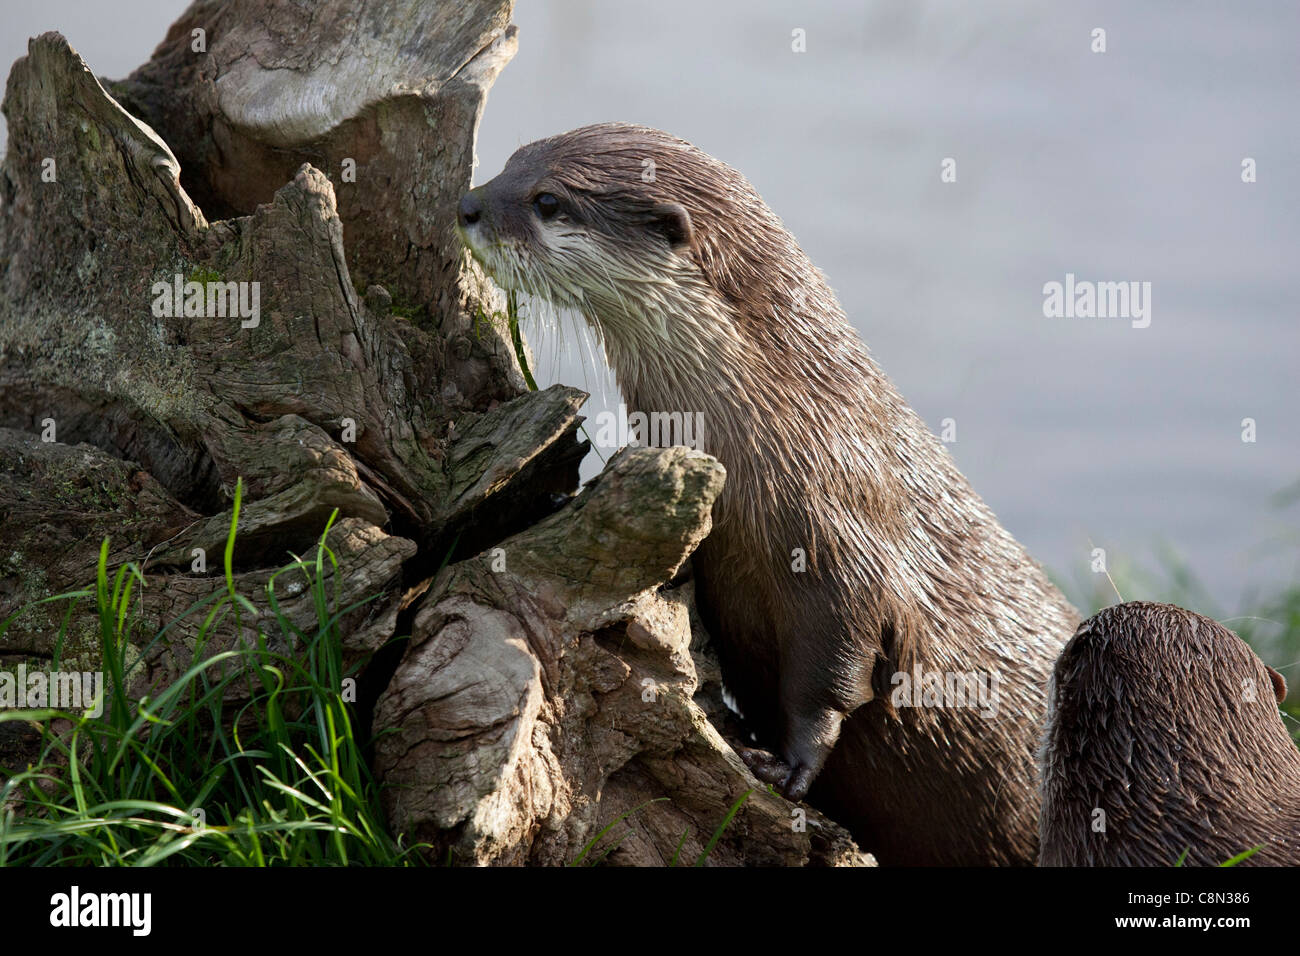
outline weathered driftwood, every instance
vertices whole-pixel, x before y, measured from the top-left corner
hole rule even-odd
[[[270,621],[266,582],[295,555],[309,556],[334,512],[328,543],[341,564],[327,584],[345,605],[373,597],[339,622],[346,659],[365,669],[374,651],[410,633],[412,640],[375,717],[377,763],[394,825],[469,863],[570,863],[592,836],[630,810],[609,863],[656,862],[696,858],[737,797],[756,788],[709,858],[712,863],[861,862],[844,832],[811,813],[805,830],[791,826],[793,807],[758,786],[716,729],[727,724],[712,658],[691,638],[689,585],[663,590],[705,533],[722,472],[713,460],[681,449],[627,454],[576,501],[580,391],[563,387],[527,393],[506,330],[482,316],[500,304],[452,240],[454,200],[469,181],[475,131],[488,86],[515,49],[508,1],[437,5],[330,0],[318,5],[201,1],[184,13],[150,63],[108,92],[59,34],[40,36],[11,71],[4,101],[10,136],[0,183],[0,613],[0,665],[62,653],[66,666],[93,670],[97,649],[93,602],[78,604],[58,645],[64,606],[29,602],[90,584],[104,537],[112,565],[135,560],[144,570],[137,632],[149,636],[225,586],[221,563],[237,480],[244,486],[232,574],[258,614],[224,619],[203,647],[212,653],[268,633],[285,654],[297,649]],[[197,616],[149,647],[135,672],[136,693],[172,680],[193,660]],[[276,580],[280,608],[297,627],[312,629],[316,610],[292,572]],[[31,732],[9,730],[0,751],[9,766]],[[250,314],[214,306],[213,287],[233,293]],[[365,675],[380,690],[390,675],[376,666]]]
[[[462,0],[456,3],[430,3],[425,0],[330,0],[309,4],[283,0],[209,0],[193,4],[171,28],[149,62],[111,89],[123,104],[157,131],[183,159],[182,182],[209,215],[245,215],[269,200],[303,162],[325,171],[334,182],[350,270],[359,287],[380,284],[433,328],[456,325],[443,358],[450,363],[469,361],[457,337],[467,331],[458,313],[481,302],[486,290],[466,261],[453,231],[455,203],[469,186],[477,128],[487,90],[517,49],[509,0]],[[490,351],[471,358],[499,364],[471,376],[451,377],[471,406],[502,396],[497,379],[513,370],[501,353]],[[205,53],[195,54],[195,31],[201,31]]]
[[[622,452],[584,493],[555,515],[443,573],[420,608],[405,656],[377,707],[376,724],[392,731],[377,740],[376,770],[384,782],[389,818],[398,829],[437,846],[436,857],[476,863],[567,864],[583,858],[648,865],[699,860],[730,805],[753,790],[706,859],[713,864],[795,864],[860,861],[842,832],[757,786],[693,697],[701,687],[694,661],[687,597],[681,590],[662,590],[710,528],[710,508],[725,478],[717,460],[684,448]],[[584,857],[583,850],[610,821],[627,816]]]
[[[452,370],[419,363],[433,352],[432,337],[396,318],[374,312],[350,284],[330,182],[306,165],[252,216],[209,224],[178,184],[176,161],[162,141],[109,98],[63,38],[46,34],[14,68],[5,105],[11,129],[0,250],[8,268],[0,300],[0,423],[67,442],[85,441],[141,466],[182,502],[205,517],[173,536],[142,541],[156,564],[189,566],[193,547],[209,548],[224,540],[234,482],[242,477],[248,501],[241,521],[240,560],[278,559],[290,548],[305,554],[332,510],[399,530],[440,557],[456,534],[497,532],[536,513],[550,491],[571,486],[581,448],[573,438],[581,392],[559,388],[531,396],[502,381],[497,390],[519,396],[488,411],[466,411],[447,397],[482,391],[476,384],[460,390]],[[260,321],[247,329],[239,316],[155,315],[154,282],[173,283],[176,275],[258,284]],[[37,537],[23,542],[23,561],[44,567],[70,559]],[[43,158],[54,158],[55,182],[41,182]],[[473,519],[487,509],[495,515],[495,530]],[[88,541],[83,563],[93,568],[95,541]]]

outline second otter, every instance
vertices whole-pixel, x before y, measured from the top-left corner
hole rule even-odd
[[[1300,753],[1287,732],[1276,705],[1285,695],[1285,681],[1260,661],[1245,642],[1214,620],[1172,605],[1136,602],[1109,607],[1082,624],[1055,666],[1042,759],[1041,865],[1067,866],[1132,866],[1219,865],[1252,850],[1247,865],[1300,865]]]
[[[774,749],[745,754],[756,775],[817,806],[848,826],[860,843],[885,864],[1030,864],[1036,859],[1038,802],[1034,758],[1050,667],[1078,616],[967,484],[948,454],[873,362],[820,273],[742,175],[680,139],[646,127],[602,123],[518,149],[501,174],[461,199],[458,226],[469,248],[500,285],[580,312],[600,338],[628,406],[634,412],[702,415],[706,450],[724,463],[728,480],[714,507],[714,528],[694,557],[701,614],[718,646],[725,680],[750,726]],[[992,688],[992,708],[949,692],[956,686]]]

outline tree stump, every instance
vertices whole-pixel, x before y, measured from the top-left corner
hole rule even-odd
[[[100,82],[58,33],[37,37],[11,71],[3,104],[10,136],[0,184],[0,614],[0,660],[50,661],[66,608],[31,602],[89,584],[106,537],[112,565],[134,560],[146,574],[139,613],[154,634],[204,596],[226,588],[220,565],[238,480],[244,489],[232,566],[241,594],[256,596],[291,555],[311,552],[334,512],[328,543],[340,562],[332,586],[346,605],[376,597],[340,622],[345,655],[365,669],[379,649],[409,635],[398,663],[372,669],[376,767],[392,828],[432,844],[434,858],[477,864],[565,863],[858,864],[866,860],[840,828],[759,786],[719,730],[730,724],[707,639],[693,619],[687,557],[708,531],[710,507],[725,477],[717,461],[684,448],[627,450],[577,495],[582,392],[562,386],[528,392],[500,313],[503,302],[455,241],[453,208],[470,181],[474,139],[488,87],[516,50],[509,3],[328,0],[320,4],[199,0],[170,29],[151,60],[125,80]],[[181,623],[149,648],[135,693],[175,680],[191,657],[198,623]],[[95,609],[79,607],[66,622],[64,666],[95,670]],[[261,616],[221,627],[211,653],[255,637]],[[283,595],[281,610],[306,625],[315,613],[307,594]],[[0,754],[11,768],[30,731],[6,732]],[[709,840],[745,792],[750,793],[713,847]]]

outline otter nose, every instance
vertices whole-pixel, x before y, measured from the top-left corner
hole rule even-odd
[[[472,191],[465,194],[460,200],[458,208],[458,222],[461,227],[472,225],[480,219],[483,210],[481,200]]]

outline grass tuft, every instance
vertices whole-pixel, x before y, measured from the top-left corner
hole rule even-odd
[[[177,620],[203,614],[190,667],[169,686],[138,699],[130,695],[133,673],[145,656],[131,649],[140,629],[138,599],[146,578],[132,562],[109,574],[107,540],[101,545],[95,588],[48,599],[76,601],[94,594],[103,664],[102,715],[48,709],[0,712],[0,720],[35,720],[43,726],[42,755],[34,765],[13,774],[0,787],[0,865],[156,866],[401,865],[420,862],[419,855],[386,833],[376,785],[365,761],[346,687],[338,622],[355,607],[338,608],[338,561],[325,543],[332,516],[311,560],[296,559],[269,579],[265,595],[271,614],[259,616],[254,603],[236,590],[232,561],[243,484],[237,485],[224,565],[226,587],[196,603]],[[299,629],[283,614],[276,597],[277,582],[284,578],[311,591],[317,622],[313,630]],[[205,647],[218,626],[230,620],[241,640],[236,648],[208,655]],[[175,621],[147,640],[145,650],[164,637]],[[272,643],[298,648],[292,655],[272,650]],[[230,697],[247,701],[232,714]]]

